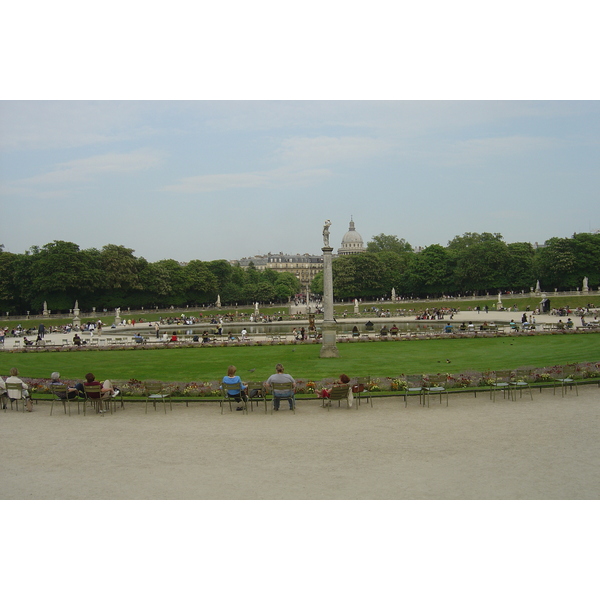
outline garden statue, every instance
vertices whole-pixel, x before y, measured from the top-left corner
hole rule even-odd
[[[329,238],[329,229],[331,224],[331,220],[326,220],[324,224],[323,231],[323,241],[324,247],[330,247]]]

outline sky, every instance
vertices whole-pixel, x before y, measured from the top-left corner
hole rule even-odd
[[[337,249],[352,217],[365,244],[378,234],[396,235],[414,246],[440,245],[465,232],[501,233],[506,242],[525,241],[543,243],[547,238],[599,230],[598,195],[600,184],[600,104],[596,101],[369,101],[347,100],[303,101],[278,100],[170,101],[17,101],[0,102],[0,182],[2,213],[0,236],[6,250],[18,253],[59,239],[98,249],[107,244],[124,245],[150,261],[172,258],[179,261],[233,259],[269,253],[320,253],[323,220],[331,219],[331,244]]]

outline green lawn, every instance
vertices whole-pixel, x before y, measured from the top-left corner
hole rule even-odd
[[[221,379],[230,363],[236,365],[241,378],[263,380],[273,373],[276,362],[282,362],[288,372],[296,378],[318,380],[328,377],[337,377],[342,371],[351,376],[392,377],[402,374],[436,373],[440,372],[457,374],[468,370],[479,371],[525,367],[542,367],[577,362],[600,362],[600,334],[573,334],[512,337],[423,340],[353,343],[338,344],[340,359],[319,359],[319,345],[288,345],[244,347],[212,347],[159,349],[135,349],[103,351],[62,352],[0,353],[0,374],[6,376],[11,367],[16,366],[23,377],[38,378],[49,378],[51,371],[58,370],[64,379],[81,379],[86,372],[91,371],[101,380],[105,378],[174,381],[208,381]]]

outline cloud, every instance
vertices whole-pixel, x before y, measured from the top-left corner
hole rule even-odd
[[[161,157],[158,152],[146,150],[138,150],[128,153],[111,153],[73,160],[58,164],[50,171],[8,183],[3,186],[3,193],[26,194],[41,198],[50,198],[63,196],[68,194],[67,189],[56,189],[62,186],[70,186],[95,180],[97,177],[109,174],[126,174],[146,170],[161,163]]]
[[[514,158],[520,156],[532,156],[556,147],[558,142],[553,138],[548,137],[520,136],[509,136],[491,137],[461,140],[447,143],[441,142],[431,149],[421,150],[415,148],[413,156],[428,160],[432,160],[445,166],[474,166],[487,163],[491,160],[506,158]]]
[[[154,128],[144,123],[144,118],[157,106],[153,103],[125,102],[36,101],[4,101],[0,106],[0,151],[64,148],[74,148],[134,139],[152,134]]]
[[[311,185],[334,175],[331,165],[349,164],[358,161],[362,161],[389,151],[392,145],[374,138],[360,137],[334,137],[320,136],[314,138],[294,137],[284,140],[272,156],[272,160],[282,165],[270,170],[192,176],[180,179],[177,183],[163,187],[163,191],[185,193],[196,193],[245,188],[267,188]]]
[[[364,160],[388,152],[392,147],[390,143],[376,138],[366,137],[332,137],[321,136],[313,138],[296,137],[285,140],[277,154],[284,163],[298,165],[322,165],[338,163],[345,163]]]
[[[236,173],[209,175],[203,175],[183,178],[177,183],[163,187],[162,191],[182,193],[201,193],[237,189],[260,188],[287,187],[294,185],[309,185],[332,175],[328,169],[313,169],[295,170],[287,168],[280,168],[271,170],[240,173]]]

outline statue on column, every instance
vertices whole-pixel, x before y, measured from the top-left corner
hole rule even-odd
[[[331,221],[329,219],[325,221],[323,229],[323,241],[324,247],[330,247],[329,238],[329,229],[331,225]]]

